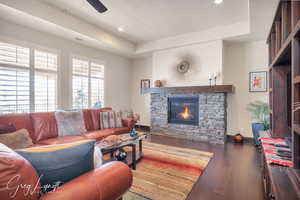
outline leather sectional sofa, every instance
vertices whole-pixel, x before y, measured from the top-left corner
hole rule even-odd
[[[119,162],[113,162],[106,164],[99,168],[82,175],[64,184],[55,191],[40,197],[39,195],[29,195],[21,187],[23,185],[33,185],[39,182],[36,172],[29,162],[24,159],[12,150],[0,144],[0,199],[5,199],[11,195],[13,191],[7,190],[8,177],[13,174],[20,175],[21,178],[18,181],[20,188],[12,199],[17,200],[29,199],[32,200],[42,199],[49,200],[57,200],[61,199],[68,200],[78,199],[83,200],[118,200],[129,189],[132,183],[132,175],[130,170],[127,165]],[[128,132],[134,125],[134,121],[130,119],[121,121],[125,127],[119,128],[101,129],[100,124],[100,112],[112,110],[111,108],[105,108],[101,109],[89,109],[83,110],[85,125],[88,132],[84,133],[80,133],[76,136],[69,136],[59,137],[54,112],[22,114],[0,115],[0,124],[13,124],[17,130],[24,128],[28,130],[35,146],[56,144],[60,144],[70,142],[86,139],[91,139],[100,140],[107,136],[120,134]]]
[[[76,136],[69,136],[59,137],[58,134],[57,125],[54,112],[33,113],[25,114],[0,115],[0,123],[5,124],[13,124],[16,128],[18,130],[23,128],[28,130],[33,141],[36,146],[41,145],[45,145],[60,144],[70,142],[78,141],[84,139],[94,139],[98,141],[110,135],[116,135],[124,133],[128,133],[134,125],[134,121],[131,119],[122,119],[123,127],[117,128],[101,129],[100,124],[100,112],[113,110],[110,108],[103,108],[101,109],[87,109],[83,110],[84,119],[87,132],[85,133],[80,133]]]

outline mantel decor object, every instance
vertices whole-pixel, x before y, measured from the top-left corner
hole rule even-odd
[[[209,82],[210,88],[212,85],[211,81],[212,83],[212,77],[210,73],[208,77],[209,78]]]
[[[156,80],[154,83],[154,86],[157,87],[162,87],[162,82],[160,80]]]
[[[214,85],[216,86],[217,85],[217,81],[218,73],[217,72],[213,74],[214,80]]]
[[[184,74],[188,72],[190,68],[190,63],[187,61],[183,61],[179,63],[177,67],[177,71],[182,74]]]

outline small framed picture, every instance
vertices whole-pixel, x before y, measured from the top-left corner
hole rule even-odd
[[[260,71],[256,72],[250,72],[249,75],[249,91],[252,92],[267,92],[267,72],[265,71]]]
[[[145,79],[141,80],[141,89],[144,88],[150,88],[150,79]]]

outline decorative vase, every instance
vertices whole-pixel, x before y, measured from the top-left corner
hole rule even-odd
[[[242,135],[241,134],[237,134],[235,135],[234,136],[234,142],[237,143],[242,144],[244,141],[244,139]]]
[[[260,137],[259,133],[260,131],[264,131],[266,130],[266,126],[262,123],[252,123],[252,129],[254,140],[256,146],[260,146],[260,144],[259,137]]]
[[[136,132],[135,128],[133,128],[130,133],[131,138],[132,137],[136,137],[137,136],[137,132]]]
[[[160,80],[156,80],[154,83],[155,87],[162,87],[162,82]]]

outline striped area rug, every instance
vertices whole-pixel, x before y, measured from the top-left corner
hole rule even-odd
[[[213,153],[189,149],[179,148],[171,146],[161,145],[152,143],[144,142],[143,147],[144,156],[137,166],[137,170],[133,170],[133,184],[130,190],[123,198],[125,200],[183,200],[187,198],[195,183],[201,175],[212,157]]]

